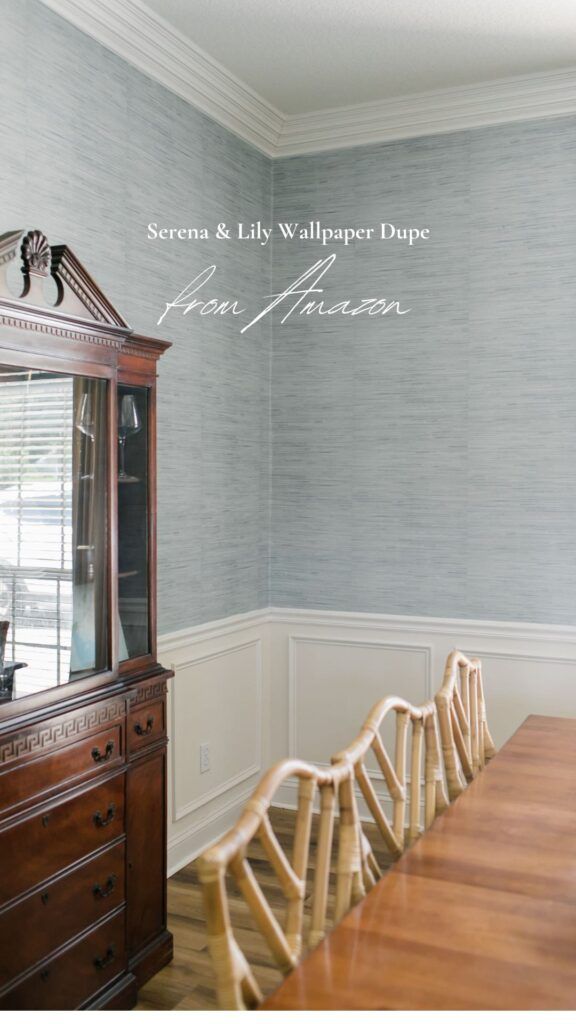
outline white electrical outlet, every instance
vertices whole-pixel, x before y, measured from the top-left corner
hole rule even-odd
[[[204,743],[200,745],[200,773],[205,773],[210,771],[211,764],[210,763],[210,747],[208,743]]]

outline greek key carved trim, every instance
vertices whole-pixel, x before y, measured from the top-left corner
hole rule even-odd
[[[90,706],[72,718],[68,717],[56,718],[37,727],[32,727],[13,735],[5,742],[0,741],[0,766],[35,753],[43,753],[67,740],[121,717],[125,711],[124,700],[117,700],[103,705]]]
[[[144,683],[138,687],[130,696],[130,706],[136,705],[155,698],[163,697],[167,690],[167,684],[165,679],[153,682],[148,684]]]

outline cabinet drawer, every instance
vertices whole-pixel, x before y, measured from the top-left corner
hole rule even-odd
[[[128,745],[130,750],[134,750],[153,742],[165,735],[165,700],[161,700],[143,707],[137,708],[130,713],[128,719]]]
[[[0,804],[4,807],[15,807],[35,796],[46,793],[64,783],[91,775],[95,775],[110,767],[120,764],[124,759],[122,723],[118,723],[78,742],[64,747],[49,754],[7,770],[0,774]]]
[[[9,992],[0,997],[0,1010],[56,1010],[77,1009],[125,970],[126,960],[124,935],[125,931],[124,911],[119,911],[65,951],[46,961]]]
[[[123,841],[96,856],[64,877],[46,885],[8,910],[0,914],[0,989],[60,946],[88,928],[123,903],[125,896],[125,845]]]
[[[0,849],[2,853],[2,866],[0,872],[0,904],[12,899],[75,862],[106,845],[124,833],[124,801],[125,775],[121,774],[84,792],[34,814],[25,821],[0,831]]]

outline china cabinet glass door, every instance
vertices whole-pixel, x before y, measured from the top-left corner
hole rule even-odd
[[[103,380],[0,364],[0,701],[10,700],[109,669],[108,590],[107,383]],[[9,666],[19,666],[15,674]]]
[[[148,408],[148,388],[121,384],[118,388],[118,542],[119,560],[118,571],[119,603],[119,660],[123,661],[144,656],[150,652],[148,563],[149,559],[148,467],[149,463]]]

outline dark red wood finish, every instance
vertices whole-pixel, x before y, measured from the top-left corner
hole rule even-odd
[[[172,957],[172,939],[166,928],[166,754],[165,705],[168,673],[156,661],[156,488],[155,397],[157,361],[169,343],[135,335],[65,245],[50,247],[41,232],[12,232],[0,238],[0,363],[104,378],[108,383],[108,519],[109,664],[105,672],[0,705],[0,1009],[127,1009],[135,1003],[137,988]],[[116,384],[122,382],[149,387],[149,535],[150,653],[118,665],[117,582],[117,485]],[[25,285],[19,299],[11,294],[3,271],[21,258]],[[57,305],[47,306],[43,286],[50,275],[57,282]]]

